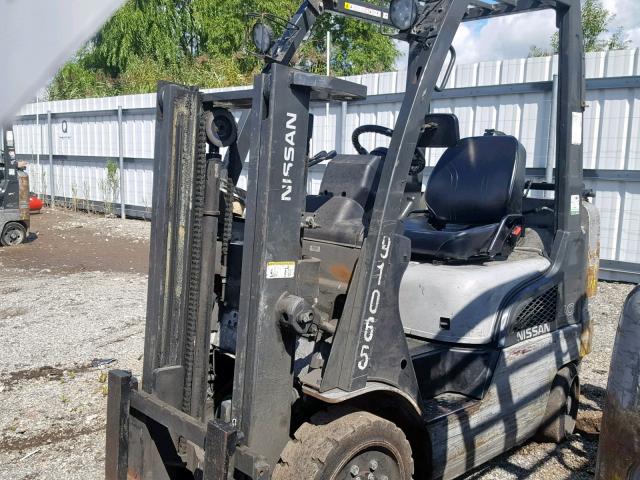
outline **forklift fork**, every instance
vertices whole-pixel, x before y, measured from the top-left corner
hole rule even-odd
[[[164,425],[172,432],[190,441],[204,450],[204,466],[202,480],[216,480],[228,478],[230,467],[230,461],[235,451],[237,440],[237,431],[228,424],[215,419],[207,422],[206,429],[200,421],[138,389],[137,382],[128,371],[117,370],[109,371],[108,384],[108,394],[105,480],[123,480],[140,478],[136,472],[129,469],[130,436],[130,422],[132,417],[147,425],[153,422]]]

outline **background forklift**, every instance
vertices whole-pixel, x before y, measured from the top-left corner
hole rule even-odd
[[[0,246],[14,246],[23,243],[28,235],[30,224],[29,195],[29,181],[27,173],[17,164],[15,152],[14,134],[11,126],[6,126],[2,132],[3,148],[0,157]]]
[[[622,479],[627,480],[640,480],[640,354],[639,350],[640,340],[640,285],[629,294],[622,312],[613,349],[598,451],[598,457],[595,478],[597,480]]]
[[[106,447],[106,479],[367,479],[454,478],[534,436],[560,443],[573,429],[578,408],[580,360],[590,349],[589,295],[594,294],[597,275],[598,215],[587,199],[582,176],[582,123],[584,104],[583,47],[579,0],[506,0],[494,4],[478,0],[393,0],[387,8],[359,1],[306,0],[288,22],[261,15],[250,33],[266,64],[250,92],[200,94],[199,89],[161,83],[157,103],[154,187],[148,302],[142,383],[123,371],[110,371]],[[554,8],[560,33],[557,151],[554,185],[525,179],[526,151],[517,138],[490,130],[483,137],[461,138],[455,115],[429,113],[431,98],[460,22]],[[409,43],[406,93],[393,130],[373,125],[359,127],[352,136],[358,155],[319,154],[309,159],[310,101],[354,101],[366,97],[366,87],[343,80],[306,73],[289,66],[317,19],[326,12],[347,15],[395,30],[395,38]],[[328,160],[318,196],[306,193],[307,170],[313,164]],[[366,152],[358,138],[366,132],[391,136],[389,146]],[[422,189],[426,148],[447,148]],[[236,187],[243,166],[249,171],[247,191]],[[237,125],[229,109],[251,109]],[[539,191],[553,191],[553,198],[543,198]]]

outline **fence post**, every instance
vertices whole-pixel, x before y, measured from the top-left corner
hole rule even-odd
[[[341,102],[341,119],[340,134],[340,138],[339,142],[336,142],[336,148],[342,148],[342,153],[347,153],[347,149],[348,147],[347,143],[348,139],[348,135],[345,135],[346,130],[346,126],[348,105],[346,101]]]
[[[120,194],[121,218],[124,219],[126,218],[125,210],[124,187],[124,150],[123,127],[123,118],[122,120],[123,111],[122,106],[118,106],[118,148],[119,154],[120,184],[120,188],[119,190]]]
[[[53,163],[53,140],[52,121],[52,117],[51,112],[49,109],[47,112],[48,132],[49,166],[49,178],[50,200],[50,208],[55,209],[55,195]]]
[[[558,76],[556,73],[553,77],[552,97],[551,102],[550,115],[549,132],[547,146],[547,153],[545,173],[545,180],[548,184],[553,182],[554,160],[554,154],[556,145],[557,114],[558,90]]]
[[[36,137],[35,141],[36,159],[36,170],[38,178],[39,190],[42,189],[42,168],[40,163],[41,139],[41,134],[39,116],[39,93],[36,96]],[[37,193],[39,199],[41,196],[42,191],[36,191],[35,181],[33,187],[33,191]]]

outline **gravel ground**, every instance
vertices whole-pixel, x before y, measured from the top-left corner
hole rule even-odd
[[[141,373],[147,276],[134,271],[147,270],[149,222],[128,221],[57,211],[32,217],[32,235],[29,243],[12,249],[0,249],[2,280],[0,287],[0,426],[0,480],[49,479],[86,480],[103,478],[105,413],[106,409],[106,371],[112,368],[132,369],[137,376]],[[133,263],[112,261],[119,251],[135,258]]]
[[[107,237],[124,238],[147,241],[150,235],[151,222],[130,220],[124,222],[119,218],[105,217],[101,215],[77,214],[65,211],[55,212],[56,222],[53,229],[65,232],[71,231],[77,228],[89,228],[97,232],[101,232]],[[51,214],[51,211],[45,209],[44,214]]]
[[[56,211],[33,217],[33,234],[28,244],[12,249],[0,249],[0,267],[3,275],[0,287],[0,442],[0,480],[48,479],[87,480],[103,478],[105,412],[106,408],[106,371],[112,368],[132,369],[135,375],[140,375],[146,296],[146,271],[149,223]],[[464,477],[475,480],[514,479],[593,479],[599,423],[612,347],[621,306],[632,285],[601,283],[599,294],[591,306],[595,332],[593,353],[584,361],[582,372],[583,391],[578,432],[563,446],[530,442]]]

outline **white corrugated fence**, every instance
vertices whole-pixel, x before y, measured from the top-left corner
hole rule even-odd
[[[80,208],[101,208],[105,199],[118,214],[121,199],[129,216],[148,216],[151,205],[156,94],[113,97],[34,103],[22,108],[15,120],[16,147],[19,158],[28,161],[33,191],[76,202]],[[597,192],[596,203],[602,215],[601,250],[605,278],[640,281],[640,49],[590,54],[586,57],[587,105],[584,122],[584,164],[586,185]],[[486,62],[456,66],[444,92],[433,97],[432,112],[454,112],[459,117],[461,136],[481,135],[485,129],[494,128],[516,136],[526,148],[528,175],[543,178],[547,159],[555,157],[552,123],[552,86],[558,63],[552,56]],[[393,127],[400,107],[406,72],[400,71],[351,77],[347,79],[368,86],[368,99],[362,102],[331,104],[328,117],[324,105],[314,105],[311,110],[315,117],[311,151],[332,150],[347,153],[356,153],[350,142],[350,134],[356,126],[370,123]],[[118,164],[121,156],[123,164],[122,185],[114,195],[107,182],[106,163],[110,160]],[[322,176],[323,166],[319,165],[310,173],[308,189],[315,194]],[[388,144],[386,137],[367,135],[363,143],[366,148]],[[428,153],[429,165],[434,165],[442,151],[434,149]]]

